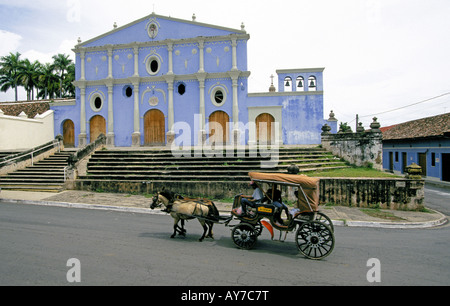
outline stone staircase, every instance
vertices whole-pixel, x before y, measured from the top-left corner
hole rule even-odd
[[[271,155],[264,157],[259,154],[252,157],[248,150],[238,155],[235,151],[232,157],[227,157],[225,152],[219,156],[209,157],[204,154],[196,157],[194,152],[184,152],[188,157],[175,157],[170,150],[165,149],[157,150],[118,150],[111,149],[99,151],[92,155],[87,165],[87,174],[79,177],[77,181],[146,181],[159,182],[164,181],[217,182],[248,182],[248,172],[254,171],[265,172],[276,172],[287,173],[288,166],[295,164],[299,167],[300,171],[304,173],[311,171],[342,168],[348,167],[345,163],[333,156],[322,148],[299,148],[279,148],[278,161],[272,168],[262,168],[262,162],[267,162],[271,160]]]
[[[62,151],[51,156],[41,161],[34,163],[34,165],[14,172],[7,175],[0,176],[0,188],[4,190],[26,191],[47,192],[60,192],[63,188],[64,182],[64,170],[68,165],[68,159],[72,152],[68,151]]]

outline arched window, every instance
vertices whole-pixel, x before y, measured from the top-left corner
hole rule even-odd
[[[292,78],[288,76],[288,77],[285,78],[284,83],[285,83],[284,86],[284,90],[285,92],[292,91]]]
[[[305,86],[304,83],[304,78],[300,76],[298,77],[297,78],[297,83],[296,81],[297,89],[295,90],[300,91],[304,91]]]
[[[317,81],[315,77],[314,76],[310,76],[312,77],[309,77],[308,82],[309,85],[308,86],[309,91],[317,91]]]

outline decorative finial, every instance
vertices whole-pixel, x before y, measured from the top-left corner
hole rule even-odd
[[[82,41],[80,37],[79,37],[77,41],[79,45]]]
[[[244,31],[245,31],[245,25],[243,21],[241,24],[241,30]]]
[[[114,22],[113,27],[114,29],[118,29],[116,28],[118,27],[116,22]]]
[[[196,17],[195,12],[192,16],[192,21],[196,21]]]
[[[272,73],[271,78],[271,85],[269,89],[269,92],[275,92],[276,90],[275,85],[274,87],[273,81],[274,77]]]

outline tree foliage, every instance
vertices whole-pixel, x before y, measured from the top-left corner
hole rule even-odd
[[[0,91],[5,92],[11,90],[15,90],[15,101],[18,101],[18,88],[23,87],[27,94],[27,100],[42,99],[67,98],[75,97],[75,88],[72,82],[75,81],[75,65],[68,55],[62,54],[54,55],[52,63],[40,63],[39,61],[31,62],[27,59],[22,59],[20,53],[16,52],[0,58]]]

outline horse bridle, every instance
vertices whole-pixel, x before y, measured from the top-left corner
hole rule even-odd
[[[161,207],[163,204],[161,200],[159,198],[159,194],[158,194],[153,197],[153,201],[150,207],[153,209]]]

